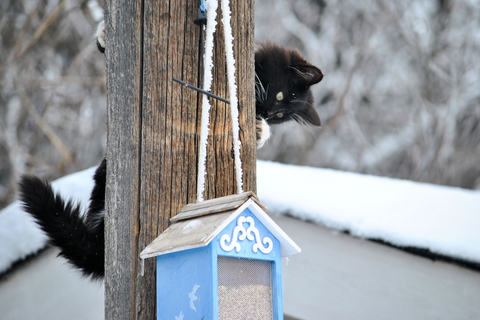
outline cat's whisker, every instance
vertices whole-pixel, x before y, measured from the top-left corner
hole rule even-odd
[[[309,124],[304,118],[297,114],[292,114],[292,118],[298,123],[302,125],[308,129],[315,138],[316,138],[315,133]]]
[[[256,72],[255,71],[255,76],[256,94],[259,99],[256,99],[263,103],[267,98],[268,91],[266,91],[263,85]]]
[[[309,101],[303,100],[292,100],[289,102],[294,103],[302,103],[306,104],[311,107],[314,108],[313,104],[308,102]]]
[[[256,94],[256,98],[257,100],[261,100],[262,96],[261,98],[261,92],[258,84],[256,84],[256,90],[255,88]]]
[[[306,120],[305,122],[305,119],[299,115],[297,114],[292,114],[292,118],[298,123],[304,126],[307,126],[308,124]]]
[[[298,122],[305,126],[307,126],[310,130],[310,123],[303,118],[303,117],[298,114],[296,114],[297,118],[299,119]]]
[[[268,96],[268,92],[269,88],[272,84],[270,82],[267,86],[265,97],[265,101],[266,100]]]

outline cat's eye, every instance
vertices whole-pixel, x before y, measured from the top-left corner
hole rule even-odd
[[[282,92],[278,92],[276,96],[276,98],[278,101],[282,101],[284,98],[283,94]]]
[[[281,113],[278,113],[275,115],[279,118],[283,118],[284,116],[284,114],[280,112]]]

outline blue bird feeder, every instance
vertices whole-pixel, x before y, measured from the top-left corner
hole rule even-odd
[[[302,250],[283,232],[265,212],[266,208],[259,201],[253,192],[239,194],[187,205],[182,209],[180,213],[171,219],[172,225],[142,251],[140,258],[156,257],[157,269],[157,319],[166,319],[185,320],[190,319],[207,320],[252,319],[257,320],[270,319],[283,319],[281,264],[281,258],[298,253]]]

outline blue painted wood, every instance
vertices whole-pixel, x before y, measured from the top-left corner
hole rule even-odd
[[[216,245],[215,247],[219,255],[237,257],[265,260],[275,260],[276,254],[280,254],[280,243],[256,217],[251,211],[247,208],[219,234],[214,241]],[[255,227],[258,229],[261,241],[266,237],[270,238],[273,243],[273,250],[269,253],[265,254],[258,250],[254,253],[253,248],[255,241],[252,241],[247,238],[241,241],[237,239],[237,241],[241,246],[239,253],[234,249],[227,251],[221,248],[220,242],[223,235],[225,234],[230,237],[230,241],[225,244],[229,244],[236,239],[233,239],[234,230],[237,225],[238,218],[242,216],[253,218]],[[245,230],[249,227],[249,223],[243,223]],[[267,246],[262,243],[265,248]]]
[[[218,320],[218,269],[218,265],[217,261],[218,255],[216,254],[216,250],[213,249],[214,247],[213,243],[209,243],[212,247],[213,254],[212,255],[212,264],[213,266],[212,270],[213,286],[213,312],[214,318],[213,316],[212,320]]]
[[[213,285],[214,281],[211,272],[213,268],[212,263],[212,254],[211,245],[205,247],[187,250],[164,255],[157,256],[157,320],[166,319],[170,320],[179,319],[210,319],[214,319],[213,310]],[[194,300],[196,296],[200,300]],[[192,307],[196,308],[196,312]]]
[[[274,319],[283,320],[283,296],[282,281],[281,262],[281,258],[272,263],[273,297]]]
[[[271,261],[274,319],[279,320],[283,319],[283,303],[280,243],[256,217],[250,210],[246,209],[226,227],[220,233],[208,246],[157,256],[157,319],[191,319],[218,320],[218,281],[217,256],[224,256]],[[262,240],[266,237],[271,239],[273,247],[272,251],[268,253],[263,253],[259,250],[254,253],[253,246],[257,239],[251,240],[247,239],[237,241],[240,245],[240,251],[233,250],[225,251],[220,244],[221,239],[224,234],[229,235],[230,241],[225,244],[230,244],[238,220],[240,216],[252,218]],[[249,223],[243,223],[245,230],[249,228]],[[191,300],[196,310],[192,309]],[[262,242],[263,247],[267,246]]]

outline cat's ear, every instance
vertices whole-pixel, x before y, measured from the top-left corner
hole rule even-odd
[[[94,36],[95,37],[98,50],[102,53],[106,52],[105,51],[106,42],[105,41],[105,25],[104,21],[101,21],[98,26],[96,32]]]
[[[291,67],[294,71],[294,76],[299,84],[307,86],[310,86],[319,82],[323,79],[323,75],[320,69],[315,66],[306,62],[303,64],[298,64]]]
[[[304,120],[309,123],[316,126],[321,127],[321,121],[319,116],[317,112],[313,106],[308,106],[308,107],[298,110],[297,113]]]

